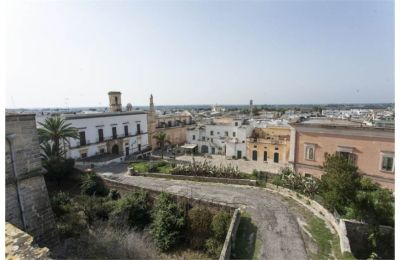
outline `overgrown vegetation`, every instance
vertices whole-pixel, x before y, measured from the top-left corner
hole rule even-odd
[[[135,172],[142,173],[152,172],[155,173],[163,173],[168,174],[172,171],[173,165],[170,163],[166,161],[150,161],[148,162],[141,162],[133,163],[129,166],[132,167]]]
[[[199,176],[209,177],[226,178],[232,178],[236,179],[245,178],[243,173],[240,172],[238,166],[235,167],[231,165],[225,165],[227,166],[222,165],[218,166],[212,164],[208,161],[204,161],[199,163],[179,164],[173,169],[172,169],[171,173],[174,175]]]
[[[61,258],[147,258],[165,258],[164,254],[182,256],[195,256],[203,258],[207,256],[214,257],[219,256],[230,222],[230,214],[223,211],[212,212],[204,207],[195,207],[190,209],[186,203],[177,203],[172,195],[163,192],[153,200],[147,192],[141,190],[130,193],[122,197],[116,190],[111,190],[107,196],[99,191],[98,180],[93,172],[82,177],[81,194],[73,197],[66,193],[60,192],[51,198],[51,203],[55,216],[56,224],[64,249],[56,254]],[[214,240],[213,248],[207,247],[207,242],[210,238]],[[132,239],[139,245],[132,245],[133,242],[125,241],[121,238]]]
[[[85,173],[82,175],[81,186],[81,190],[82,194],[88,195],[91,196],[107,196],[109,192],[103,181],[100,177],[96,175],[94,171],[89,172]]]

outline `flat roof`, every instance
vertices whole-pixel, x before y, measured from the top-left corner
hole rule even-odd
[[[76,119],[94,118],[101,117],[105,117],[120,116],[133,115],[146,114],[146,112],[144,111],[131,111],[129,112],[108,112],[84,114],[65,115],[65,119],[67,120]]]
[[[181,148],[188,149],[193,149],[197,147],[197,144],[186,144],[182,146],[181,147]]]

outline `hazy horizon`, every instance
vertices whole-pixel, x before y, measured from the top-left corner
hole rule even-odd
[[[7,1],[6,102],[8,108],[94,107],[108,105],[108,91],[122,91],[122,104],[131,103],[135,106],[147,106],[152,93],[156,106],[224,104],[229,105],[247,104],[251,98],[255,104],[309,104],[394,103],[394,1],[290,1],[214,2],[154,1],[150,2],[128,1],[32,1]]]

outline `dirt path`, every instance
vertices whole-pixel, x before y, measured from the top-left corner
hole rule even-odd
[[[261,243],[261,247],[258,253],[257,259],[308,259],[304,243],[298,223],[296,218],[300,216],[299,213],[292,210],[280,195],[271,193],[256,187],[210,183],[204,183],[176,180],[171,180],[137,176],[128,176],[124,174],[126,171],[126,165],[110,165],[102,169],[96,169],[97,173],[101,174],[103,177],[112,179],[122,183],[153,190],[164,191],[183,196],[199,198],[230,204],[236,207],[241,207],[251,214],[251,217],[257,227],[257,238]]]

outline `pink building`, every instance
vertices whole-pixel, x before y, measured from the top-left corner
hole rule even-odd
[[[394,139],[394,129],[390,128],[382,128],[364,127],[360,124],[341,120],[312,120],[301,123],[294,123],[290,125],[293,127],[291,134],[291,152],[288,160],[292,164],[295,171],[304,174],[309,174],[320,178],[323,173],[322,166],[325,160],[325,154],[329,154],[340,153],[356,164],[361,174],[367,176],[384,187],[394,190],[394,178],[395,174],[394,167],[395,146]]]

